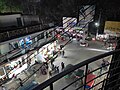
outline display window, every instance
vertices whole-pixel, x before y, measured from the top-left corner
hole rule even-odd
[[[48,60],[50,60],[48,59],[54,56],[54,52],[56,52],[56,41],[54,41],[54,42],[46,45],[39,49],[39,54],[42,54],[40,55],[39,56],[44,58],[43,60],[44,62],[44,59],[47,61]]]

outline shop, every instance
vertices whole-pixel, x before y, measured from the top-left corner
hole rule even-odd
[[[0,83],[3,83],[11,79],[21,73],[23,70],[27,69],[28,64],[26,63],[27,61],[27,55],[24,55],[12,61],[2,65],[0,69]]]
[[[15,77],[19,74],[24,70],[25,70],[36,63],[36,61],[39,62],[46,62],[50,60],[51,58],[55,58],[55,54],[57,50],[56,43],[56,41],[55,41],[51,43],[50,43],[46,45],[45,45],[37,51],[35,50],[36,51],[32,51],[15,59],[11,61],[10,61],[7,63],[1,66],[0,71],[0,78],[1,82],[6,81],[4,80],[10,79]]]
[[[0,84],[4,82],[8,79],[7,74],[5,70],[5,69],[4,65],[3,67],[0,67]]]
[[[27,55],[24,55],[14,60],[13,61],[6,64],[5,65],[6,71],[8,75],[9,78],[13,78],[14,77],[20,73],[24,70],[27,69],[27,62],[26,64],[27,60],[26,57],[27,59]]]
[[[56,41],[52,42],[54,43],[50,43],[46,45],[45,45],[41,48],[40,48],[38,52],[39,54],[37,56],[38,60],[44,62],[50,61],[48,60],[51,58],[55,55],[56,51]]]

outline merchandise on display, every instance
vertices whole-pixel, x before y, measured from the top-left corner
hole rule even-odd
[[[27,69],[27,62],[26,64],[27,60],[24,58],[27,58],[27,55],[23,55],[25,56],[20,57],[16,60],[9,63],[5,65],[6,71],[8,73],[8,77],[11,78],[15,77],[16,75],[20,73],[24,70]]]
[[[39,54],[37,56],[38,59],[43,62],[45,61],[45,62],[49,60],[50,57],[51,59],[54,55],[55,50],[56,52],[56,41],[52,42],[54,43],[50,43],[46,45],[39,49]]]

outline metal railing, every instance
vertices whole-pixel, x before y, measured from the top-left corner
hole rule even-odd
[[[54,27],[55,26],[51,26],[51,27],[49,25],[45,26],[47,25],[39,25],[41,24],[27,27],[25,27],[17,29],[4,32],[0,33],[0,42],[8,41],[9,40],[23,36],[27,35],[38,32],[48,29]]]
[[[84,61],[73,66],[68,69],[66,69],[60,73],[53,77],[52,77],[46,81],[42,83],[33,89],[34,90],[44,90],[42,89],[48,90],[86,90],[87,87],[87,90],[105,90],[104,88],[106,84],[106,81],[110,79],[114,76],[118,74],[120,74],[120,72],[117,73],[112,75],[113,76],[109,76],[110,72],[111,72],[119,68],[120,67],[116,67],[112,69],[109,69],[110,66],[115,63],[119,63],[119,59],[114,62],[109,61],[112,59],[111,58],[111,56],[116,54],[120,53],[120,50],[116,50],[114,51],[108,52],[91,58]],[[99,65],[95,67],[95,65],[93,68],[93,64],[94,66],[97,62],[99,64],[102,59],[103,61],[103,58],[108,61],[110,62],[108,63],[110,64],[106,64],[104,67],[99,66]],[[67,78],[66,77],[66,76],[72,74],[70,73],[74,74],[74,73],[79,70],[83,70],[84,72],[82,76],[78,78],[75,77],[78,75],[73,75],[72,77],[72,75]],[[107,85],[111,83],[113,82],[109,82],[108,84],[107,82]],[[49,89],[48,89],[48,85],[51,88]],[[106,66],[107,68],[106,70],[102,70],[105,69]],[[68,81],[70,83],[65,83]],[[61,83],[62,81],[62,85]],[[90,85],[91,83],[91,87]],[[110,90],[112,90],[111,88]],[[73,81],[70,81],[71,80]],[[79,86],[76,86],[77,85]]]
[[[27,78],[29,79],[30,78],[36,73],[32,73],[34,74],[30,75],[31,76]],[[74,26],[70,27],[68,31],[75,26],[77,25],[75,24]],[[29,59],[30,55],[26,58],[24,59]],[[85,26],[90,23],[88,22],[85,24]],[[43,45],[41,45],[37,47],[38,48],[39,48]],[[94,11],[92,11],[88,14],[86,16],[90,14],[92,12]],[[37,29],[34,30],[38,30],[37,27],[33,27]],[[30,28],[29,26],[29,30],[31,30],[31,26]],[[53,37],[52,37],[51,40],[55,38]],[[39,68],[36,72],[41,69]],[[72,21],[71,22],[71,23],[75,21],[74,20]],[[65,32],[66,33],[65,31],[63,34],[63,36]],[[35,41],[33,44],[36,43]],[[34,39],[36,37],[35,35]],[[27,29],[26,30],[28,33]],[[82,19],[84,19],[83,17]],[[66,26],[65,28],[67,28]],[[67,18],[66,17],[66,19],[67,19]],[[80,19],[80,21],[81,21],[81,20]],[[68,22],[68,21],[67,20],[67,22]],[[84,28],[84,27],[83,26],[83,28]],[[32,32],[33,31],[31,31],[31,32]],[[39,36],[39,35],[38,34],[38,36]],[[39,40],[38,39],[38,41],[39,41]],[[14,55],[13,54],[13,56],[14,56]],[[51,85],[52,85],[52,84],[51,83]],[[51,86],[51,88],[52,88],[52,87]],[[35,49],[36,49],[36,48],[35,48]]]

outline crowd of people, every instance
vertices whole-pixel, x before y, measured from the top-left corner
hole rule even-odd
[[[49,71],[49,76],[51,76],[56,74],[60,72],[60,66],[55,65],[52,63],[50,68]],[[64,62],[61,62],[61,71],[63,71],[65,67],[65,66]]]

